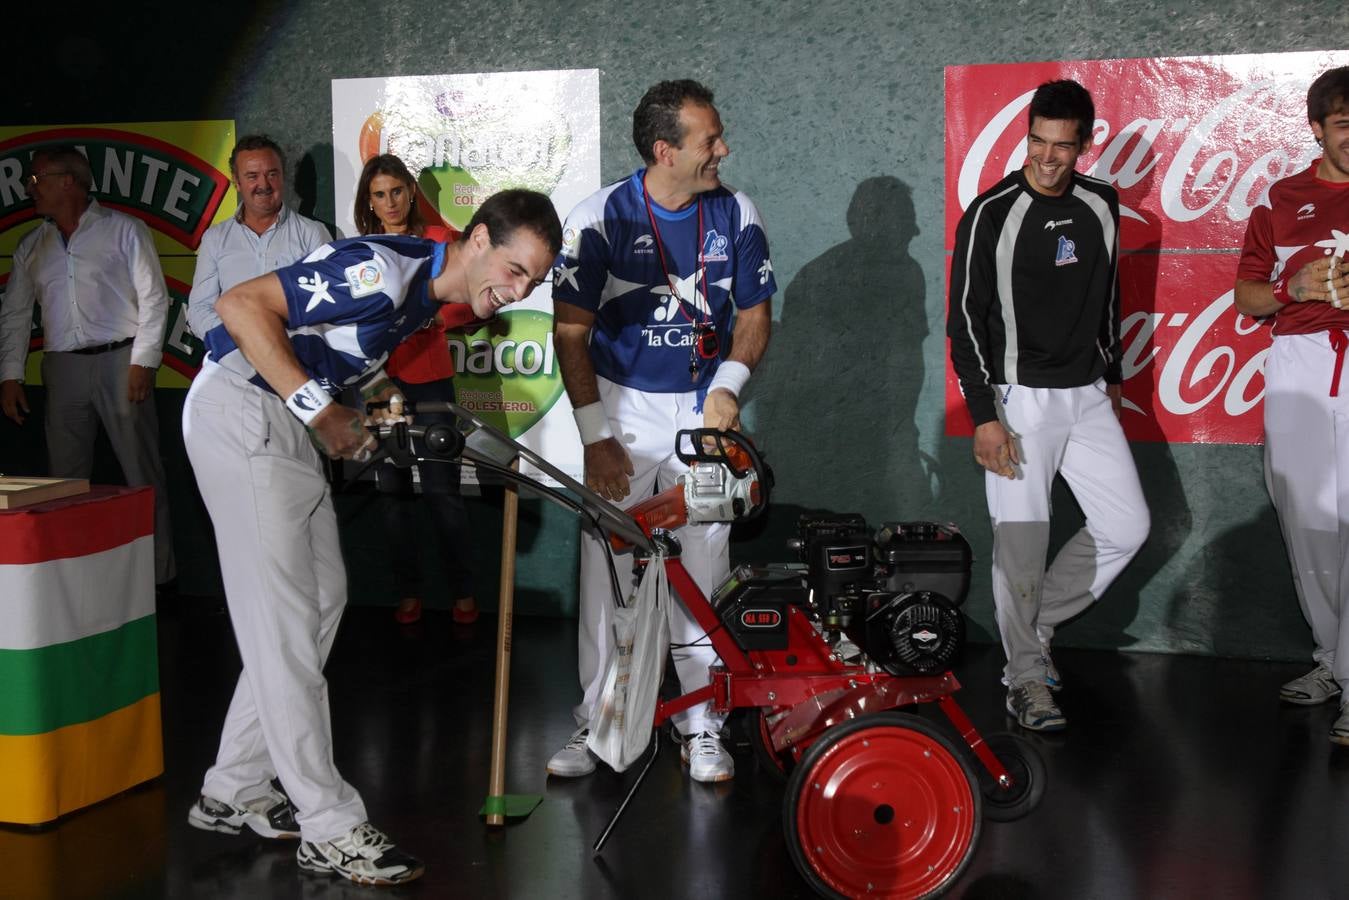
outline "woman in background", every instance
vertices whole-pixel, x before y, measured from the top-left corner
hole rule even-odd
[[[479,617],[473,590],[472,551],[465,506],[460,491],[460,465],[441,463],[417,465],[423,498],[427,503],[448,575],[454,622],[468,625]],[[408,235],[444,243],[456,239],[458,235],[443,225],[427,225],[417,204],[414,178],[399,157],[384,154],[372,158],[364,165],[355,194],[354,218],[361,235],[376,234]],[[473,326],[472,311],[466,304],[446,304],[428,326],[408,337],[389,357],[385,369],[408,401],[455,401],[453,363],[446,341],[446,327]],[[401,599],[394,615],[397,622],[408,625],[421,619],[423,580],[417,553],[416,510],[410,470],[384,464],[377,467],[378,490],[390,496],[384,506],[395,582]],[[449,413],[420,413],[415,416],[419,424],[454,423]]]

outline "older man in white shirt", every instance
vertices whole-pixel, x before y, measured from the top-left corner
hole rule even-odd
[[[202,338],[221,321],[214,308],[221,294],[240,283],[299,261],[332,238],[326,228],[320,223],[296,213],[284,205],[285,163],[280,147],[266,135],[246,135],[237,142],[231,154],[230,165],[240,204],[234,216],[209,228],[202,236],[188,306],[188,324],[195,335]]]
[[[97,431],[101,422],[129,485],[155,488],[155,572],[157,584],[169,582],[175,574],[166,481],[159,453],[157,418],[151,390],[160,361],[169,300],[159,260],[147,227],[137,219],[103,207],[89,195],[93,179],[88,160],[73,145],[42,148],[34,154],[24,184],[43,223],[23,238],[15,250],[11,275],[0,310],[0,408],[8,418],[22,425],[29,410],[23,385],[34,304],[41,304],[43,333],[42,379],[46,389],[46,434],[50,471],[54,477],[88,478],[92,469]]]

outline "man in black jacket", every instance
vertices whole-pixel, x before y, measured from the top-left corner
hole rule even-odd
[[[1025,729],[1060,731],[1067,723],[1050,692],[1061,686],[1048,652],[1055,628],[1095,601],[1140,548],[1149,530],[1149,515],[1119,419],[1121,382],[1118,271],[1119,200],[1112,186],[1074,171],[1078,157],[1090,149],[1095,113],[1090,94],[1078,83],[1064,79],[1039,86],[1029,108],[1028,163],[976,199],[960,218],[951,270],[948,324],[952,361],[975,426],[974,456],[985,469],[986,495],[994,532],[992,575],[996,617],[1008,661],[1003,680],[1008,687],[1007,710]],[[1056,474],[1062,474],[1086,515],[1086,525],[1065,544],[1046,571],[1051,485]]]

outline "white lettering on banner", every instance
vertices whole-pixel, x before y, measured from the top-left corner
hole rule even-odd
[[[158,176],[162,172],[168,170],[169,166],[167,162],[148,156],[142,156],[141,162],[147,170],[146,179],[141,196],[140,202],[148,206],[153,204],[155,186]]]
[[[1197,157],[1215,131],[1230,118],[1236,120],[1238,138],[1245,141],[1255,138],[1263,127],[1262,121],[1269,121],[1269,109],[1296,108],[1297,99],[1284,83],[1270,79],[1249,83],[1216,105],[1187,136],[1162,181],[1160,198],[1163,211],[1174,221],[1185,222],[1199,218],[1219,203],[1237,177],[1240,161],[1236,152],[1224,149],[1205,160],[1195,174]],[[1227,209],[1230,220],[1245,221],[1253,205],[1258,205],[1267,195],[1269,184],[1304,167],[1311,158],[1291,167],[1283,151],[1275,151],[1261,158],[1253,168],[1272,157],[1281,158],[1282,164],[1252,204],[1234,195]],[[1207,188],[1218,177],[1224,178],[1211,200],[1197,208],[1185,204],[1186,186],[1193,193]],[[1242,178],[1249,195],[1255,179]]]
[[[191,195],[184,189],[184,185],[195,187],[200,184],[200,178],[183,169],[179,169],[175,171],[168,195],[164,203],[164,208],[167,213],[183,222],[187,222],[189,218],[188,212],[179,208],[179,204],[183,201],[191,199]]]
[[[528,376],[540,374],[553,376],[555,368],[555,355],[553,338],[550,333],[543,343],[532,341],[501,340],[495,344],[486,339],[475,339],[466,346],[462,341],[451,341],[449,345],[456,370],[475,375],[485,375],[495,373],[506,375],[518,374]]]
[[[7,207],[17,204],[18,198],[27,196],[21,184],[21,179],[23,166],[19,159],[11,158],[0,159],[0,205]]]
[[[113,193],[114,183],[116,188],[115,193],[121,196],[130,196],[132,188],[132,180],[134,164],[134,151],[129,149],[120,154],[114,150],[110,149],[105,153],[103,179],[103,193]]]
[[[1277,147],[1254,159],[1243,171],[1239,149],[1262,149],[1280,138],[1260,133],[1281,121],[1269,111],[1305,106],[1305,84],[1294,80],[1267,79],[1250,83],[1220,101],[1193,127],[1187,118],[1135,118],[1112,136],[1109,120],[1096,119],[1093,138],[1102,152],[1087,172],[1124,190],[1141,183],[1165,158],[1157,143],[1166,132],[1186,135],[1165,168],[1158,193],[1160,210],[1174,222],[1192,222],[1210,213],[1226,200],[1224,210],[1230,222],[1246,221],[1252,208],[1266,202],[1269,187],[1276,181],[1307,167],[1320,153],[1310,141],[1296,157]],[[960,208],[965,210],[978,194],[980,183],[995,147],[1006,145],[1013,131],[1021,132],[1033,90],[1013,99],[993,116],[974,139],[960,169],[957,183]],[[1025,154],[1013,151],[998,179],[1022,166]],[[1121,215],[1144,222],[1143,215],[1121,203]]]
[[[467,170],[501,168],[515,170],[553,167],[555,147],[551,141],[515,135],[492,135],[490,139],[477,138],[450,133],[442,133],[431,136],[410,132],[384,132],[380,135],[381,149],[417,164],[417,168],[439,168],[448,166]]]
[[[195,348],[188,342],[188,335],[191,333],[187,322],[187,303],[180,303],[173,306],[174,317],[166,339],[166,346],[172,347],[185,357],[190,358]]]
[[[1264,395],[1263,368],[1267,348],[1260,350],[1239,366],[1237,350],[1227,344],[1215,345],[1196,360],[1196,353],[1210,335],[1218,321],[1234,309],[1234,294],[1228,291],[1214,300],[1197,315],[1190,317],[1180,314],[1171,315],[1167,327],[1183,327],[1182,333],[1163,362],[1157,385],[1157,400],[1164,410],[1175,416],[1188,416],[1203,410],[1220,394],[1224,393],[1223,408],[1230,417],[1244,414],[1260,402]],[[1147,366],[1159,353],[1159,348],[1149,346],[1166,313],[1136,312],[1126,318],[1122,331],[1126,341],[1123,352],[1123,376],[1126,381]],[[1186,399],[1184,392],[1216,374],[1218,378],[1205,396],[1193,400]],[[1248,335],[1260,326],[1244,315],[1237,314],[1233,329],[1235,335]],[[1261,383],[1253,396],[1249,393],[1258,374]]]

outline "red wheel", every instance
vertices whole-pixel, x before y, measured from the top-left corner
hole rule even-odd
[[[814,742],[792,774],[784,802],[784,826],[789,850],[799,871],[817,892],[830,897],[922,898],[935,896],[949,887],[966,867],[976,846],[981,826],[981,799],[975,776],[952,742],[929,723],[911,714],[888,712],[868,715],[827,730]]]

